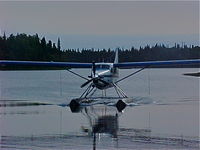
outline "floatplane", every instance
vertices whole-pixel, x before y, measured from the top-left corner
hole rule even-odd
[[[82,88],[86,86],[88,87],[86,89],[80,97],[71,101],[70,106],[71,107],[75,109],[78,105],[79,106],[81,102],[87,103],[89,98],[94,94],[97,89],[102,90],[104,92],[104,96],[106,96],[106,89],[110,88],[114,88],[117,94],[120,99],[116,104],[117,108],[119,108],[119,110],[123,110],[126,106],[124,99],[128,99],[128,97],[125,93],[118,85],[118,83],[140,72],[146,68],[157,66],[162,66],[179,65],[200,64],[200,59],[182,60],[157,61],[134,62],[127,62],[119,63],[118,54],[118,49],[116,49],[114,62],[112,63],[94,63],[96,62],[88,63],[66,62],[54,62],[32,61],[18,61],[0,60],[0,65],[3,66],[37,66],[58,67],[66,67],[66,70],[79,77],[85,80],[85,82],[81,85],[81,89]],[[71,70],[73,68],[91,68],[91,74],[87,77],[82,76],[79,74]],[[139,68],[138,70],[122,78],[119,78],[119,69],[130,69],[133,68]]]

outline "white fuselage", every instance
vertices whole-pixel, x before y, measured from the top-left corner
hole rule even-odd
[[[112,87],[113,87],[113,82],[114,84],[117,80],[119,76],[119,74],[118,69],[113,67],[113,63],[96,63],[95,66],[95,78],[100,79],[98,80],[94,80],[93,83],[95,87],[102,90],[105,89]]]

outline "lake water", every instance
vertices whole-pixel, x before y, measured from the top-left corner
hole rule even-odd
[[[59,149],[154,149],[199,149],[199,77],[184,76],[183,73],[198,72],[198,68],[186,68],[182,69],[168,68],[166,69],[147,69],[123,81],[118,84],[126,93],[130,97],[134,98],[134,103],[139,106],[127,106],[122,113],[117,111],[116,107],[102,104],[84,107],[80,112],[72,113],[69,107],[63,104],[69,104],[71,99],[79,97],[84,90],[79,86],[86,81],[73,75],[66,71],[0,71],[0,149],[40,149],[44,150]],[[73,69],[78,73],[84,76],[88,76],[91,70],[85,69]],[[120,70],[120,77],[123,77],[136,70],[132,69],[130,70]],[[113,89],[107,90],[107,96],[117,96]],[[92,128],[97,130],[96,134],[91,134]],[[101,91],[96,94],[101,96]]]

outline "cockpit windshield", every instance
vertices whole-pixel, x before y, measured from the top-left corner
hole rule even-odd
[[[110,69],[110,65],[101,64],[97,64],[99,65],[96,65],[96,70],[105,70]]]

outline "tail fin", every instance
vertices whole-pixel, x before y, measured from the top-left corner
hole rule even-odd
[[[115,58],[114,63],[118,63],[119,62],[118,59],[118,52],[119,48],[117,48],[115,52]]]

